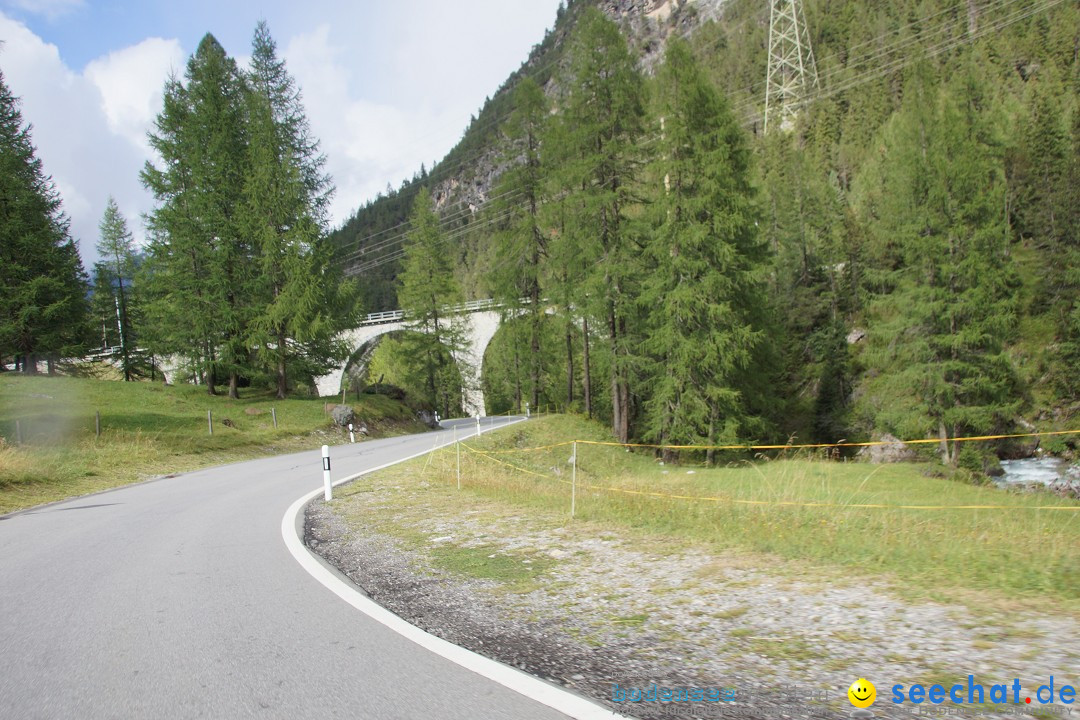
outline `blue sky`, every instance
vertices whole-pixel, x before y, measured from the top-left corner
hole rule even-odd
[[[338,189],[331,212],[335,226],[374,194],[443,156],[461,136],[470,117],[524,59],[554,21],[559,0],[474,0],[456,3],[434,0],[309,0],[305,2],[231,0],[174,2],[125,0],[0,0],[0,68],[9,87],[22,99],[23,118],[34,125],[33,139],[47,171],[56,181],[88,268],[96,257],[97,227],[109,193],[115,196],[137,238],[143,238],[141,215],[153,207],[152,198],[139,186],[138,172],[152,153],[144,137],[160,107],[162,86],[171,69],[179,72],[205,32],[212,32],[230,53],[244,62],[250,51],[250,38],[258,20],[265,19],[289,68],[301,87],[313,129],[320,139]]]

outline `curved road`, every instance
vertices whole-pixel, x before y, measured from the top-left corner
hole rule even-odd
[[[322,484],[318,450],[199,471],[60,503],[0,518],[0,718],[462,718],[560,718],[564,715],[419,646],[341,599],[299,564],[283,543],[283,516],[296,499]],[[450,439],[450,431],[338,446],[331,450],[335,479],[417,454]],[[475,430],[475,423],[461,420],[461,428]]]

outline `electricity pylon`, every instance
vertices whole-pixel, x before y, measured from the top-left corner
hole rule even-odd
[[[768,132],[770,125],[789,130],[794,116],[813,88],[818,88],[817,72],[800,0],[768,0],[770,8],[769,53],[766,88],[764,132]]]

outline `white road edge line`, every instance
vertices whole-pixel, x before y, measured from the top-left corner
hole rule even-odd
[[[579,720],[586,720],[619,718],[630,720],[587,699],[548,683],[538,678],[435,636],[408,622],[374,602],[320,564],[302,542],[296,531],[296,519],[307,503],[325,491],[320,487],[297,499],[287,510],[282,520],[281,529],[284,543],[297,562],[316,580],[359,611],[420,646],[464,668],[491,680],[526,697]],[[453,444],[451,440],[404,458],[337,480],[335,486],[354,480],[362,476],[424,455]],[[525,420],[521,418],[497,427],[505,427]],[[458,437],[459,441],[476,435],[474,433]]]

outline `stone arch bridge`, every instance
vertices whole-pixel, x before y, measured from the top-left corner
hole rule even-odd
[[[484,353],[499,327],[501,316],[499,311],[500,305],[492,299],[472,301],[443,309],[447,316],[467,315],[469,320],[466,334],[467,346],[461,360],[464,385],[463,409],[470,416],[483,414],[485,406],[480,376]],[[397,310],[368,314],[360,326],[345,333],[344,338],[351,348],[350,359],[331,372],[315,380],[320,397],[341,394],[343,380],[350,361],[357,351],[369,346],[382,335],[408,329],[402,311]]]

